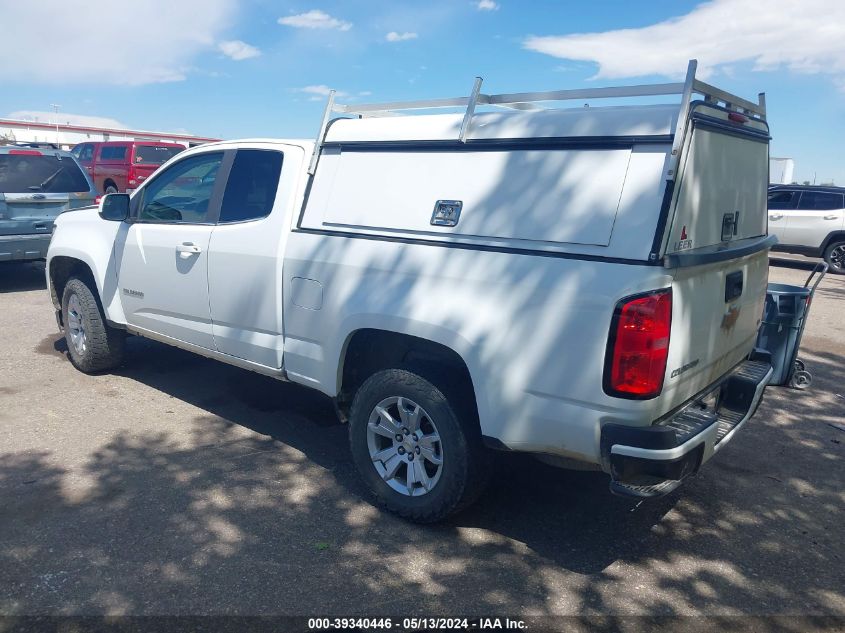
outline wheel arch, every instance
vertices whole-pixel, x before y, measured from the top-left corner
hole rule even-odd
[[[832,231],[832,232],[828,234],[821,246],[820,250],[822,254],[826,251],[831,244],[840,241],[845,242],[845,230]]]
[[[51,299],[56,309],[60,309],[65,286],[71,277],[79,277],[93,283],[99,293],[101,292],[92,269],[88,263],[78,258],[65,255],[57,255],[50,258],[48,265],[49,284]]]
[[[47,277],[51,300],[56,310],[61,310],[61,304],[63,292],[68,280],[74,276],[82,278],[91,283],[103,308],[106,317],[110,324],[119,326],[125,323],[121,305],[117,293],[116,276],[111,268],[111,259],[104,266],[99,266],[87,253],[63,250],[50,253],[47,262]]]
[[[370,327],[361,327],[348,333],[342,346],[337,368],[337,402],[342,411],[350,404],[356,390],[367,378],[379,370],[391,368],[412,368],[443,389],[450,390],[466,404],[468,413],[477,420],[482,418],[482,409],[472,371],[464,356],[448,343],[428,337],[419,336],[396,330]]]

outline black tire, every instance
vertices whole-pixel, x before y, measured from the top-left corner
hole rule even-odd
[[[112,184],[109,184],[105,186],[104,191],[104,195],[118,193],[118,191],[117,187]]]
[[[836,274],[845,274],[845,241],[832,242],[826,249],[823,256],[825,261],[829,267],[829,272]]]
[[[90,282],[80,278],[71,277],[65,286],[62,298],[62,315],[69,358],[75,367],[86,374],[104,371],[117,367],[123,361],[125,342],[125,332],[110,326],[106,323],[102,307],[96,293],[96,289],[89,286]],[[75,318],[82,324],[86,344],[83,349],[79,349],[74,341],[71,325],[71,317],[68,306],[74,296],[79,309]]]
[[[490,472],[491,455],[483,445],[475,416],[458,413],[462,409],[453,405],[440,388],[422,376],[405,369],[387,369],[376,373],[366,380],[356,393],[351,407],[349,433],[352,456],[362,478],[381,504],[394,513],[418,523],[431,523],[439,521],[471,504],[483,490]],[[367,430],[370,416],[377,404],[388,398],[397,396],[410,399],[423,408],[435,424],[441,440],[442,468],[439,478],[430,491],[419,496],[409,496],[396,491],[384,481],[373,463],[367,441]]]

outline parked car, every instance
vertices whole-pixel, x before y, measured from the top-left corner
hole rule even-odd
[[[113,141],[111,142],[87,142],[76,145],[72,151],[93,178],[97,191],[104,194],[122,192],[132,192],[161,165],[186,148],[182,144],[147,141]]]
[[[93,205],[96,194],[92,182],[70,153],[58,150],[45,150],[5,146],[0,149],[0,261],[20,261],[45,259],[55,218],[64,211]]]
[[[766,294],[769,247],[765,218],[769,134],[764,107],[697,82],[692,64],[679,104],[526,110],[527,103],[570,98],[570,92],[483,96],[486,103],[517,104],[522,111],[474,113],[474,97],[447,104],[468,104],[466,114],[340,118],[323,127],[317,140],[255,140],[214,143],[185,151],[142,184],[134,195],[105,195],[99,208],[60,217],[48,256],[47,278],[56,314],[68,342],[70,361],[83,372],[103,372],[122,363],[125,334],[141,335],[253,371],[314,388],[332,397],[349,428],[351,453],[364,481],[387,508],[414,521],[436,521],[476,499],[490,470],[491,449],[536,453],[557,463],[605,470],[613,492],[639,498],[666,494],[724,447],[754,413],[772,373],[771,354],[754,348]],[[332,107],[343,113],[401,112],[441,105],[443,101]],[[599,90],[594,97],[664,94],[663,86]]]
[[[814,257],[823,257],[829,266],[830,273],[845,274],[845,188],[801,185],[778,185],[769,187],[768,206],[769,232],[779,239],[774,249]]]

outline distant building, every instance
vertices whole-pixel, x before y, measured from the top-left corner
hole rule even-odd
[[[771,184],[790,184],[794,182],[793,178],[794,174],[794,161],[792,158],[770,157],[770,172],[769,179]]]
[[[189,147],[219,140],[215,138],[195,136],[181,133],[143,131],[119,128],[111,128],[69,124],[58,124],[46,122],[0,118],[0,143],[29,142],[46,142],[60,145],[64,149],[69,149],[79,143],[89,141],[145,140],[180,143]]]

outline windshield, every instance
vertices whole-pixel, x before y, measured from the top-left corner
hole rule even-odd
[[[135,164],[143,164],[158,165],[162,164],[183,150],[181,147],[167,146],[136,146],[134,160]]]
[[[67,156],[61,160],[55,155],[11,154],[0,154],[0,193],[25,193],[32,192],[53,193],[86,192],[90,190],[90,186],[86,178],[75,161]]]

